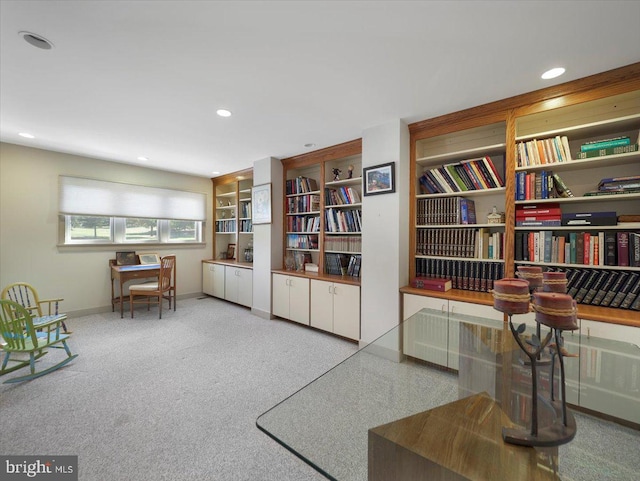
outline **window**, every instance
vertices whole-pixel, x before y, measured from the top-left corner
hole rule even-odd
[[[202,242],[203,223],[206,218],[206,194],[198,193],[64,176],[60,176],[59,211],[64,219],[64,244],[99,244],[103,243],[128,244],[155,243],[185,243]]]
[[[130,243],[149,242],[158,242],[159,238],[158,219],[153,219],[128,218],[124,220],[125,226],[124,238],[126,242]]]
[[[87,216],[67,216],[67,226],[66,231],[68,235],[68,240],[74,242],[80,242],[84,241],[91,242],[111,242],[113,237],[112,223],[112,219],[107,217]]]

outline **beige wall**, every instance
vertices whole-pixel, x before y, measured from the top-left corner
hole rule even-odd
[[[115,257],[115,251],[122,249],[114,245],[98,247],[72,246],[58,246],[58,175],[66,175],[207,193],[207,224],[204,228],[206,245],[154,247],[135,246],[132,250],[157,252],[161,255],[172,253],[177,255],[177,283],[179,297],[201,294],[201,260],[211,257],[212,246],[210,242],[212,211],[211,199],[212,185],[210,179],[173,173],[9,144],[0,143],[0,289],[12,282],[23,281],[34,284],[41,297],[64,297],[63,310],[69,313],[79,313],[110,309],[110,280],[108,260]]]

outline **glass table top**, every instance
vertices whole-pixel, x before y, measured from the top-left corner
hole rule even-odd
[[[419,415],[424,416],[424,435],[447,438],[442,418],[450,415],[452,425],[456,416],[448,411],[457,402],[469,403],[466,408],[488,402],[486,411],[495,414],[497,422],[527,429],[530,417],[531,374],[506,324],[501,321],[423,309],[259,417],[256,426],[331,480],[366,481],[370,476],[370,436],[382,426]],[[573,442],[554,448],[531,448],[509,445],[508,457],[519,456],[544,474],[534,479],[637,481],[640,468],[640,431],[635,429],[640,422],[640,349],[635,345],[589,338],[587,346],[581,348],[579,334],[565,333],[565,345],[568,351],[582,354],[580,358],[565,359],[567,402],[578,406],[583,390],[595,404],[600,397],[606,405],[619,403],[614,414],[628,419],[629,427],[576,412],[577,433]],[[586,357],[592,364],[599,342],[605,347],[597,353],[606,361],[603,353],[616,353],[615,367],[625,372],[620,389],[605,383],[601,385],[588,384],[598,364],[586,374]],[[549,367],[543,366],[539,369],[539,388],[542,396],[547,396],[552,376]],[[496,438],[484,443],[488,449],[505,448],[499,433]],[[541,426],[554,415],[541,403]],[[480,472],[467,479],[491,479],[489,474]],[[520,470],[517,479],[531,479]],[[466,423],[464,414],[459,420]],[[467,426],[460,429],[467,434]]]

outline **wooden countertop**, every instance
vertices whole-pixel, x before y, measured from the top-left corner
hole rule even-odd
[[[360,286],[360,278],[350,276],[346,276],[323,274],[313,272],[295,271],[289,271],[281,269],[271,270],[272,273],[286,275],[296,277],[306,278],[339,283]]]
[[[218,264],[222,265],[252,269],[253,269],[253,264],[248,262],[244,262],[231,259],[225,260],[211,259],[202,260],[202,263]]]

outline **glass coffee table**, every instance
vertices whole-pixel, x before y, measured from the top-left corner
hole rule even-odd
[[[257,421],[257,427],[330,479],[354,481],[450,479],[461,480],[534,479],[637,481],[640,470],[640,458],[637,454],[640,438],[640,349],[635,345],[602,340],[608,355],[616,354],[615,367],[624,371],[626,377],[619,389],[605,385],[600,391],[622,406],[620,417],[626,417],[624,425],[576,411],[577,433],[573,442],[558,447],[532,448],[507,444],[502,440],[501,427],[529,428],[531,398],[531,374],[506,324],[501,321],[424,309],[260,416]],[[565,334],[566,350],[581,354],[580,358],[566,359],[567,381],[567,402],[578,406],[581,391],[593,393],[594,387],[584,372],[587,355],[592,363],[597,339],[590,337],[586,348],[582,348],[579,334]],[[541,426],[553,421],[554,410],[545,408],[544,400],[554,382],[557,390],[557,373],[552,376],[548,367],[539,369],[539,414]]]

